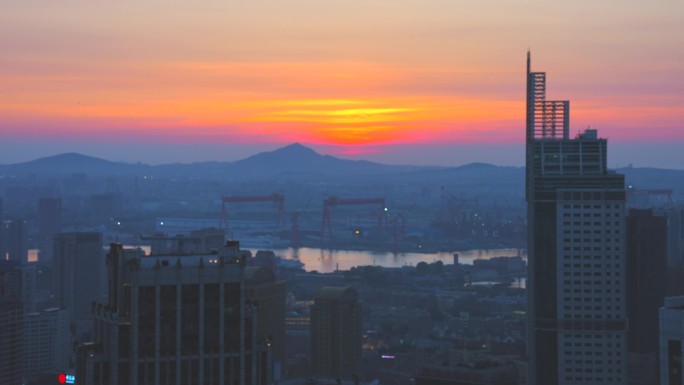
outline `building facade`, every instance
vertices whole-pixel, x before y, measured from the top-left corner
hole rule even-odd
[[[38,202],[38,213],[37,222],[39,235],[46,237],[50,237],[59,232],[60,232],[62,225],[62,202],[61,198],[41,198]]]
[[[47,372],[59,373],[69,368],[69,355],[73,348],[72,342],[69,337],[69,324],[66,310],[57,308],[51,308],[38,312],[26,313],[24,317],[23,334],[23,377],[29,379]]]
[[[667,217],[654,214],[652,209],[630,209],[627,216],[626,236],[627,242],[627,299],[629,326],[628,338],[629,350],[629,384],[649,385],[657,383],[658,375],[657,363],[659,338],[658,333],[659,317],[659,309],[664,305],[667,289]]]
[[[316,294],[314,304],[311,308],[311,337],[312,345],[311,352],[314,375],[345,379],[360,378],[362,365],[361,356],[362,348],[361,307],[357,293],[354,289],[346,287],[324,287]]]
[[[104,257],[101,233],[93,232],[73,232],[57,234],[54,238],[54,287],[53,292],[55,297],[54,302],[54,307],[65,308],[68,312],[74,339],[79,342],[85,342],[92,338],[92,325],[91,303],[102,299],[103,294],[104,270]]]
[[[684,338],[684,296],[666,298],[664,306],[659,311],[659,329],[660,337],[659,339],[660,385],[680,385],[684,384],[684,380],[682,371],[684,368]]]
[[[245,288],[247,305],[257,307],[257,341],[267,345],[270,351],[270,358],[273,369],[273,376],[275,380],[279,380],[285,360],[285,321],[286,309],[285,304],[287,291],[285,281],[278,281],[270,268],[262,267],[245,267]]]
[[[113,244],[107,257],[109,276],[109,298],[107,303],[94,305],[95,335],[93,343],[81,345],[78,350],[77,359],[76,383],[92,385],[181,384],[209,385],[214,384],[266,384],[270,375],[270,357],[268,343],[257,340],[257,307],[247,305],[245,291],[245,258],[240,254],[238,242],[228,242],[227,246],[214,253],[187,255],[160,255],[146,256],[141,249],[124,249],[121,245]]]
[[[23,314],[23,308],[21,290],[21,269],[18,261],[7,261],[1,260],[0,266],[0,385],[15,385],[21,383],[22,367]]]
[[[21,263],[27,263],[28,251],[27,240],[28,236],[27,233],[26,222],[22,220],[11,220],[4,223],[4,243],[6,259],[18,261]]]
[[[597,131],[588,129],[571,140],[569,133],[569,102],[546,100],[546,73],[530,71],[530,57],[528,52],[527,71],[526,155],[526,195],[528,207],[528,324],[529,384],[626,384],[627,326],[625,296],[625,203],[624,176],[607,171],[607,141],[598,137]]]

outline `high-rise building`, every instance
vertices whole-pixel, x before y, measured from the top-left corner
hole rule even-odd
[[[73,346],[69,336],[69,324],[66,310],[57,308],[51,308],[38,312],[26,313],[24,318],[23,337],[23,377],[29,379],[48,372],[58,373],[69,368],[69,356]]]
[[[37,284],[38,274],[38,264],[34,262],[24,264],[20,267],[22,275],[21,282],[22,285],[21,290],[23,304],[25,313],[31,312],[35,312],[38,306],[38,288]]]
[[[93,326],[91,308],[92,302],[101,300],[104,288],[103,283],[105,279],[104,267],[105,263],[101,233],[93,232],[58,233],[54,238],[54,269],[53,273],[54,291],[54,306],[67,309],[75,340],[82,342],[90,340]]]
[[[658,208],[655,210],[657,214],[666,216],[668,221],[668,265],[672,267],[684,268],[684,206],[678,204],[677,206],[663,207]]]
[[[658,346],[658,318],[659,310],[664,304],[667,288],[667,217],[654,215],[652,209],[630,209],[626,218],[627,288],[627,304],[629,324],[628,338],[629,352],[629,383],[643,385],[657,384],[658,374],[657,362]]]
[[[38,208],[37,221],[38,233],[33,239],[33,243],[40,251],[39,257],[41,261],[52,261],[53,257],[52,252],[54,235],[60,232],[62,227],[62,198],[41,198],[38,202]]]
[[[38,202],[38,215],[37,219],[38,231],[41,236],[50,237],[59,232],[60,232],[62,224],[62,202],[61,198],[41,198]]]
[[[664,306],[659,310],[659,331],[660,335],[659,342],[660,384],[665,385],[680,385],[684,384],[684,351],[684,296],[666,298]]]
[[[267,341],[259,341],[256,322],[259,309],[247,303],[245,291],[245,259],[240,252],[238,242],[231,242],[214,253],[186,255],[145,255],[141,249],[124,249],[120,244],[112,244],[107,258],[109,281],[108,303],[94,305],[95,334],[93,343],[80,345],[77,355],[76,384],[134,385],[139,384],[193,384],[197,385],[228,384],[268,384],[269,358]]]
[[[257,308],[257,340],[261,341],[269,347],[271,360],[274,371],[273,376],[276,380],[280,378],[280,373],[285,361],[285,318],[286,312],[285,303],[287,294],[285,281],[278,281],[270,268],[262,267],[245,267],[245,287],[247,304]]]
[[[311,336],[312,346],[311,350],[313,370],[316,375],[344,379],[359,378],[361,374],[361,352],[362,348],[361,307],[356,290],[348,287],[324,287],[315,295],[314,304],[311,308]]]
[[[3,200],[4,199],[0,198],[0,260],[5,260],[6,258],[6,250],[4,238],[5,238],[5,234],[4,214],[4,210],[3,212],[4,206]]]
[[[625,203],[624,176],[607,170],[607,141],[598,137],[596,130],[588,129],[571,140],[569,133],[569,102],[546,100],[546,73],[530,71],[530,57],[528,52],[527,65],[526,159],[526,195],[528,207],[528,324],[529,384],[626,384],[627,337],[627,326],[625,296]]]
[[[19,261],[10,261],[0,260],[0,385],[15,385],[21,383],[22,359],[23,317],[23,307],[21,297],[21,271]]]
[[[4,240],[6,259],[18,261],[21,263],[27,262],[28,255],[26,222],[22,220],[11,220],[4,223]]]

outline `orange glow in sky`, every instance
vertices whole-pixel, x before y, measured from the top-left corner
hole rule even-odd
[[[571,100],[571,130],[576,131],[591,126],[610,139],[624,142],[649,140],[684,141],[684,49],[684,1],[666,0],[659,7],[629,0],[618,6],[587,0],[568,2],[519,1],[467,2],[406,0],[364,2],[295,0],[260,2],[130,0],[108,3],[80,0],[52,3],[29,0],[6,3],[0,16],[0,135],[12,143],[0,146],[0,152],[10,154],[18,144],[40,140],[70,143],[136,142],[205,145],[255,144],[284,145],[294,142],[331,147],[340,155],[380,154],[397,146],[431,146],[481,144],[521,144],[523,140],[525,52],[532,47],[533,70],[548,72],[547,97]],[[12,161],[8,154],[0,163]]]

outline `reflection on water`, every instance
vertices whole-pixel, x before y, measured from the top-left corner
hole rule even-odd
[[[338,270],[347,270],[354,266],[376,265],[386,267],[414,266],[418,263],[423,261],[429,263],[441,261],[445,264],[454,264],[454,253],[458,253],[460,264],[472,264],[473,260],[480,259],[487,259],[504,256],[520,256],[526,260],[528,255],[526,249],[496,249],[486,250],[482,249],[476,250],[431,253],[433,254],[417,253],[399,253],[350,250],[336,250],[312,248],[288,248],[286,249],[273,249],[275,254],[285,259],[297,259],[304,263],[306,271],[331,272]],[[256,253],[257,249],[251,249],[252,253]]]

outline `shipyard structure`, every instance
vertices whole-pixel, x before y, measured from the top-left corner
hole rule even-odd
[[[526,196],[528,208],[528,252],[529,274],[528,332],[529,384],[625,384],[627,380],[627,327],[625,295],[625,199],[624,176],[607,170],[607,140],[599,137],[596,130],[587,129],[573,138],[569,134],[569,101],[546,100],[546,72],[531,72],[529,52],[527,63],[526,155]]]

